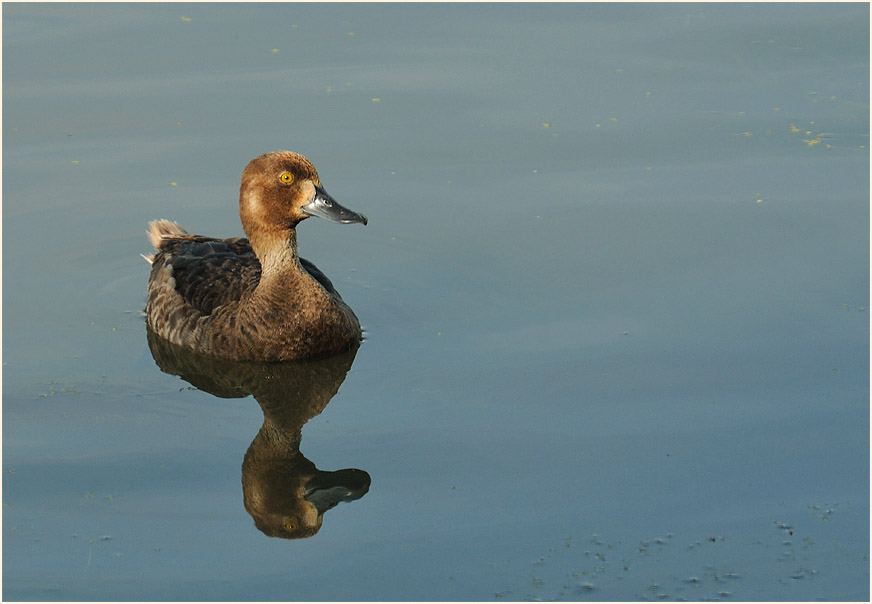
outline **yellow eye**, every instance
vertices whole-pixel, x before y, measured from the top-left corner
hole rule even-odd
[[[293,180],[293,176],[291,173],[287,172],[283,172],[280,176],[280,180],[284,183],[291,183]]]
[[[297,529],[297,525],[296,520],[292,517],[287,517],[285,520],[285,529],[291,531],[293,531]]]

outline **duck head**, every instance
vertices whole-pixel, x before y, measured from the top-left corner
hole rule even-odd
[[[368,223],[365,216],[347,209],[336,202],[323,188],[315,168],[307,158],[299,154],[287,151],[277,151],[260,156],[252,160],[243,171],[240,190],[240,215],[244,229],[250,238],[260,233],[271,234],[294,229],[299,222],[310,216],[316,216],[340,223]]]

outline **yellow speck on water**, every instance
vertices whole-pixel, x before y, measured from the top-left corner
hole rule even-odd
[[[758,202],[758,204],[763,202],[763,199],[762,198],[758,198],[756,201],[757,204]]]
[[[750,136],[753,134],[750,132],[744,132],[740,134],[744,136]]]
[[[327,93],[333,92],[334,88],[332,86],[328,86],[326,90]]]
[[[610,121],[614,123],[618,123],[619,121],[619,119],[615,117],[609,117]]]
[[[374,103],[382,102],[381,101],[382,99],[377,97],[370,100]]]
[[[355,32],[351,31],[347,33],[349,37],[353,37],[355,36]]]
[[[745,112],[743,111],[741,111],[739,112],[738,113],[739,116],[744,116],[745,114]]]
[[[72,163],[75,164],[79,164],[79,160],[72,160]]]
[[[273,54],[277,54],[279,53],[279,49],[278,48],[275,48],[271,49],[271,51]]]
[[[551,127],[551,123],[547,122],[542,122],[542,126],[545,128],[549,128]]]
[[[800,130],[796,125],[792,124],[791,123],[790,128],[791,132],[796,133],[800,132]]]
[[[174,181],[169,182],[170,186],[174,186],[174,187],[178,185],[178,183]]]
[[[179,19],[183,22],[191,22],[192,20],[192,18],[183,16]]]
[[[815,139],[808,140],[804,139],[803,142],[807,143],[809,147],[812,147],[816,145],[821,142],[821,138],[813,138]]]
[[[623,69],[619,68],[617,70],[616,68],[616,73],[623,73]]]
[[[646,97],[648,97],[652,96],[652,93],[650,91],[646,91],[645,94]]]

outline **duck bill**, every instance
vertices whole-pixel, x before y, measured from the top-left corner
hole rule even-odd
[[[351,468],[332,472],[324,472],[318,471],[317,475],[311,478],[306,484],[304,498],[311,504],[315,506],[320,515],[331,509],[341,502],[353,501],[361,498],[368,492],[371,482],[370,474],[362,470]]]
[[[308,215],[320,217],[328,220],[345,224],[352,223],[358,223],[367,224],[367,218],[363,215],[352,211],[338,204],[323,188],[315,186],[315,196],[312,202],[302,207],[301,210]]]

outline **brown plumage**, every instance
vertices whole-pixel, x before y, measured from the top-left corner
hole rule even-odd
[[[145,257],[152,264],[146,310],[148,326],[158,335],[174,343],[209,355],[232,360],[267,361],[306,359],[336,354],[356,346],[361,338],[360,323],[326,276],[311,263],[297,255],[296,224],[312,215],[343,223],[366,222],[366,217],[343,208],[325,193],[313,165],[304,156],[283,150],[254,158],[243,171],[239,202],[240,219],[248,238],[216,239],[189,234],[176,223],[161,219],[149,223],[148,237],[157,251],[152,257]]]

